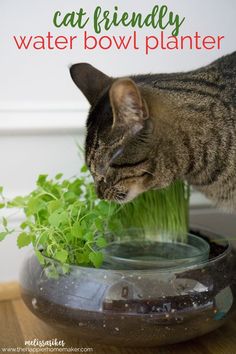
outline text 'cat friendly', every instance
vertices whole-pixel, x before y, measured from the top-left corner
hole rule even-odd
[[[141,28],[146,27],[158,28],[162,30],[166,29],[167,27],[171,27],[173,35],[178,36],[180,28],[186,18],[180,18],[180,16],[168,10],[168,7],[164,5],[162,6],[155,5],[151,11],[151,12],[145,15],[138,12],[134,12],[130,13],[126,12],[120,12],[117,6],[114,7],[114,11],[104,10],[99,6],[95,8],[93,16],[93,23],[94,31],[99,34],[104,30],[107,31],[113,27],[123,26],[126,27],[137,27]],[[82,7],[77,13],[75,11],[64,14],[57,10],[54,15],[53,22],[56,27],[76,27],[82,29],[87,25],[90,20],[90,18]]]

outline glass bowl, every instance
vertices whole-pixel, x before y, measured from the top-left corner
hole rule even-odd
[[[133,270],[152,269],[170,268],[194,264],[208,260],[210,249],[209,243],[202,238],[191,234],[187,234],[187,242],[165,242],[157,241],[152,236],[150,239],[142,238],[135,238],[135,232],[133,229],[130,236],[130,231],[124,233],[117,239],[115,236],[115,241],[111,240],[108,245],[103,251],[105,260],[105,267],[111,269],[129,269]]]
[[[228,241],[207,231],[195,230],[192,234],[208,242],[210,248],[208,260],[203,260],[193,264],[181,264],[175,267],[144,269],[98,269],[75,266],[62,267],[57,261],[48,260],[48,265],[43,269],[33,252],[25,260],[20,273],[20,281],[22,297],[25,303],[32,312],[48,324],[62,329],[83,339],[113,345],[142,347],[169,344],[188,340],[212,331],[222,325],[235,310],[236,278],[235,253]]]

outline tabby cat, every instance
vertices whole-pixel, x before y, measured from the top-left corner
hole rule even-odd
[[[207,66],[191,72],[167,74],[153,74],[132,76],[128,78],[113,78],[108,76],[86,63],[75,64],[70,69],[72,79],[90,102],[91,106],[87,122],[86,153],[86,162],[94,178],[99,197],[120,202],[126,202],[133,199],[139,194],[147,190],[166,187],[176,179],[181,179],[185,180],[203,193],[218,205],[228,210],[236,210],[236,52],[221,58]]]

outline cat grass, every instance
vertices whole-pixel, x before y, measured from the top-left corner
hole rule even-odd
[[[134,200],[120,207],[116,206],[116,214],[113,216],[120,221],[123,229],[128,229],[130,228],[137,229],[138,236],[144,237],[147,239],[153,239],[168,242],[174,241],[185,242],[187,241],[187,235],[189,224],[189,201],[190,195],[189,186],[185,183],[181,181],[177,181],[167,188],[159,190],[153,190],[143,193]]]

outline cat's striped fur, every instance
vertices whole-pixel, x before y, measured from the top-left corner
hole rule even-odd
[[[184,179],[201,191],[218,205],[229,210],[236,210],[236,51],[232,54],[224,57],[203,68],[193,71],[184,73],[139,75],[121,79],[114,79],[108,77],[87,64],[77,64],[71,67],[72,78],[92,104],[87,123],[86,160],[94,177],[99,195],[104,198],[120,201],[128,201],[143,191],[153,188],[161,188],[166,186],[176,179]],[[93,85],[92,90],[88,87]]]

